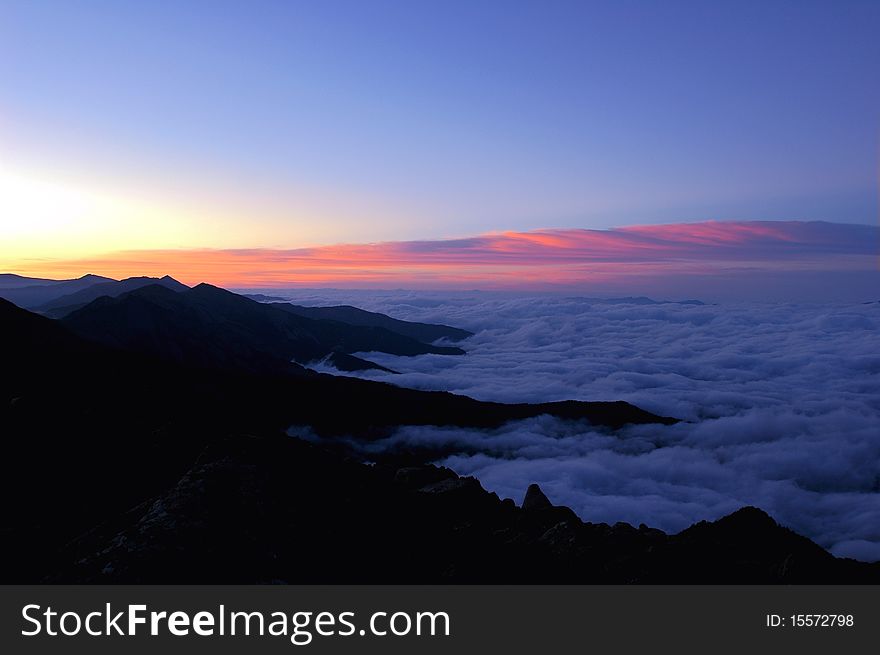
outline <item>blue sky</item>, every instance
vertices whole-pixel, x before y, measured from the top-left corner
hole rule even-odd
[[[8,174],[125,199],[115,203],[106,247],[294,247],[327,243],[451,237],[494,231],[562,227],[605,228],[631,224],[706,220],[817,220],[870,224],[877,221],[878,118],[880,109],[880,2],[163,2],[5,2],[0,11],[0,164]],[[155,222],[125,207],[131,199],[150,206]]]

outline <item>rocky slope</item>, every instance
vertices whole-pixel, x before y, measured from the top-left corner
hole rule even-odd
[[[759,509],[747,507],[717,521],[700,523],[674,536],[643,526],[583,523],[569,508],[553,506],[536,486],[531,486],[520,507],[484,490],[476,479],[459,477],[449,470],[428,465],[411,467],[367,466],[295,439],[239,436],[210,445],[174,486],[75,540],[62,553],[58,568],[48,579],[53,582],[328,583],[693,583],[716,582],[738,583],[879,582],[880,566],[837,559],[812,542],[780,526]]]

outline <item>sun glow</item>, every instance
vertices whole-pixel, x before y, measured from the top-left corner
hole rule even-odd
[[[100,226],[101,199],[75,188],[15,174],[8,170],[0,169],[0,225],[4,239],[46,239],[66,233],[94,230]]]
[[[44,176],[20,173],[0,164],[0,266],[9,267],[16,261],[25,260],[79,257],[130,247],[134,244],[149,248],[184,242],[195,231],[191,221],[185,214],[143,202],[136,193],[107,193],[86,185]]]

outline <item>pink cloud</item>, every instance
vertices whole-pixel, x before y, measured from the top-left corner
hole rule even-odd
[[[85,271],[112,276],[172,274],[187,282],[207,281],[233,287],[312,286],[478,288],[515,288],[544,289],[663,276],[698,276],[787,271],[876,271],[880,230],[877,226],[795,222],[707,222],[699,223],[635,226],[604,230],[564,229],[491,233],[468,238],[363,244],[341,244],[299,249],[168,250],[128,251],[85,260],[42,263],[29,273],[73,275]]]

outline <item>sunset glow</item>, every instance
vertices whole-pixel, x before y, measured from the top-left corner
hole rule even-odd
[[[22,173],[0,166],[0,238],[3,244],[1,263],[22,259],[49,261],[110,251],[135,243],[148,247],[189,241],[196,232],[190,217],[185,214],[140,198],[135,195],[104,191],[76,182]]]
[[[573,5],[549,13],[541,5],[428,7],[382,12],[349,2],[342,13],[324,8],[278,6],[268,13],[243,6],[219,10],[196,35],[190,27],[205,22],[204,10],[188,6],[68,6],[63,3],[13,3],[0,25],[0,272],[49,277],[164,275],[240,288],[298,286],[526,289],[591,289],[600,284],[639,294],[660,276],[688,279],[783,271],[876,272],[876,119],[880,98],[873,80],[879,50],[864,8],[842,23],[776,7],[751,7],[736,21],[723,10],[706,11],[704,28],[694,31],[683,7],[658,13],[634,39],[635,16],[626,7]],[[738,42],[747,33],[749,50],[735,54],[718,43]]]
[[[135,275],[172,275],[187,283],[207,282],[233,287],[338,286],[346,287],[511,288],[544,289],[585,286],[601,281],[621,281],[655,275],[709,275],[735,271],[876,271],[877,227],[820,223],[707,223],[628,227],[609,230],[545,230],[525,233],[507,232],[450,240],[394,242],[370,244],[342,244],[300,249],[246,249],[126,250],[95,257],[29,263],[25,261],[9,262],[19,270],[35,276],[68,277],[88,272],[119,278]]]

